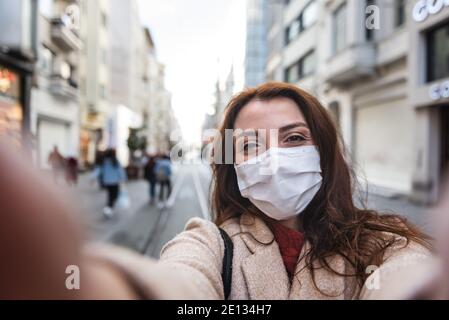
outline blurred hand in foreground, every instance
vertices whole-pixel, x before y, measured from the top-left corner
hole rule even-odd
[[[81,253],[82,239],[79,224],[74,220],[75,210],[71,207],[69,199],[46,179],[40,176],[33,167],[31,160],[18,154],[16,148],[9,145],[0,138],[0,262],[0,299],[101,299],[134,298],[133,294],[120,274],[110,266],[83,258]],[[67,289],[66,280],[70,275],[66,273],[68,266],[76,266],[80,272],[80,290]]]

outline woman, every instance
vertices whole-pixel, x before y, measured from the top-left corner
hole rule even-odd
[[[184,289],[187,296],[203,298],[221,299],[225,298],[221,276],[224,245],[217,226],[223,228],[233,240],[234,250],[230,299],[345,299],[382,297],[389,292],[382,290],[393,271],[416,263],[428,256],[428,237],[398,216],[382,215],[370,210],[358,209],[353,202],[353,183],[350,170],[342,151],[335,126],[327,112],[314,97],[292,85],[277,83],[271,83],[247,90],[233,98],[227,108],[220,130],[221,137],[225,137],[225,129],[234,129],[234,164],[223,163],[229,150],[226,139],[219,139],[214,148],[212,208],[215,216],[214,223],[195,218],[188,223],[186,230],[163,248],[158,266],[166,272],[173,270],[177,277],[172,286],[164,282],[164,287],[178,288],[178,293]],[[157,295],[164,296],[167,290],[158,287],[159,281],[148,278],[141,285]],[[217,150],[221,151],[221,158],[217,159]],[[277,135],[267,134],[273,129]],[[380,273],[380,284],[375,280]],[[376,267],[377,273],[370,275]]]
[[[120,192],[120,184],[126,180],[126,175],[123,168],[120,164],[116,156],[116,153],[114,149],[107,149],[102,159],[100,165],[96,167],[94,172],[94,176],[101,179],[101,185],[106,189],[107,193],[107,203],[103,211],[104,215],[108,218],[113,216],[113,209]]]
[[[397,215],[379,215],[376,211],[356,208],[352,200],[354,187],[350,169],[343,155],[336,128],[328,114],[315,98],[294,86],[281,83],[269,83],[254,89],[249,89],[234,97],[228,106],[220,130],[223,138],[227,129],[235,130],[231,148],[227,148],[227,139],[218,139],[214,149],[214,157],[219,160],[229,159],[229,152],[233,153],[231,162],[217,161],[213,163],[212,207],[214,214],[214,223],[196,217],[189,221],[184,231],[163,247],[159,262],[116,247],[90,246],[81,254],[74,235],[65,231],[65,239],[72,239],[71,245],[58,256],[60,265],[66,263],[80,265],[88,282],[85,286],[73,293],[73,297],[185,299],[226,299],[222,276],[225,246],[219,227],[225,230],[233,244],[232,275],[229,299],[362,299],[411,297],[410,286],[391,287],[392,280],[429,260],[428,237]],[[56,279],[53,296],[66,298],[70,293],[59,288]],[[39,285],[24,274],[28,290]],[[31,228],[33,236],[38,237],[41,228]],[[59,237],[57,233],[66,228],[53,228],[54,238]],[[416,278],[407,278],[408,283],[415,283]],[[275,131],[269,135],[263,135],[264,131]]]

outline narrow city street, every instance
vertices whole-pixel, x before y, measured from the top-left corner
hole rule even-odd
[[[131,181],[126,184],[126,188],[131,200],[131,207],[126,210],[117,210],[115,218],[105,219],[102,214],[102,209],[107,195],[98,188],[97,184],[92,182],[89,174],[84,174],[75,190],[75,197],[80,200],[78,204],[80,210],[84,216],[85,226],[92,240],[108,242],[129,248],[149,256],[157,258],[163,245],[184,229],[186,222],[194,216],[210,219],[208,196],[211,172],[208,166],[200,164],[183,164],[174,166],[173,190],[165,208],[160,209],[157,205],[150,205],[148,194],[148,184],[145,180]],[[368,198],[368,207],[385,212],[395,212],[404,216],[427,231],[430,231],[427,222],[428,214],[424,208],[410,203],[407,199],[391,198],[370,194]]]
[[[85,215],[84,219],[86,227],[93,241],[105,241],[127,247],[153,257],[157,258],[163,245],[184,229],[186,222],[191,218],[197,216],[209,219],[207,196],[210,178],[210,169],[203,165],[184,164],[179,166],[174,165],[174,174],[172,192],[165,208],[160,208],[156,205],[151,205],[149,201],[147,181],[142,180],[129,182],[125,185],[131,201],[131,207],[126,210],[117,210],[116,216],[111,219],[105,219],[102,214],[102,210],[106,197],[105,192],[101,191],[96,184],[92,182],[88,174],[83,175],[75,192],[81,200],[78,204],[81,212]]]

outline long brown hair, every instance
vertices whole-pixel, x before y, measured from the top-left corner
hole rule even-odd
[[[311,244],[311,249],[305,257],[307,266],[314,276],[314,263],[317,262],[331,272],[344,276],[354,276],[361,287],[369,274],[365,273],[368,266],[382,264],[385,250],[393,245],[398,237],[385,237],[383,232],[399,235],[407,239],[407,244],[412,240],[430,249],[430,238],[402,217],[394,214],[381,214],[373,210],[357,208],[352,197],[356,192],[356,180],[353,171],[344,158],[344,149],[340,135],[332,119],[324,107],[313,96],[293,85],[273,82],[255,88],[247,89],[234,97],[227,106],[224,117],[218,132],[225,138],[225,129],[233,129],[238,114],[249,102],[256,99],[266,101],[281,97],[293,100],[301,110],[309,127],[313,139],[320,153],[322,174],[322,186],[312,201],[301,215],[305,239]],[[268,221],[269,219],[263,214],[247,199],[242,197],[239,190],[235,171],[233,165],[218,163],[214,161],[212,165],[213,174],[211,202],[215,223],[219,225],[228,219],[249,212]],[[326,259],[336,254],[343,256],[354,268],[354,274],[341,274],[331,268]],[[214,147],[226,150],[225,139],[219,139]]]

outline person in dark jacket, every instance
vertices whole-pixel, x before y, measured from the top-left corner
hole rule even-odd
[[[78,180],[78,160],[74,157],[70,157],[66,159],[65,177],[66,181],[69,186],[74,186],[77,184]]]
[[[144,168],[144,176],[146,180],[147,180],[149,184],[149,188],[150,202],[152,205],[155,203],[156,185],[157,181],[154,169],[156,164],[156,157],[151,155],[148,155],[148,160]]]

